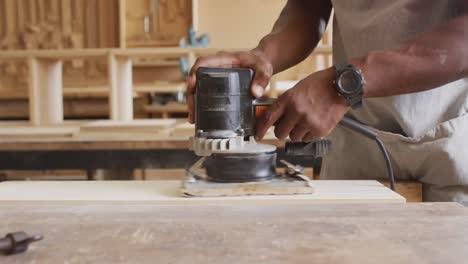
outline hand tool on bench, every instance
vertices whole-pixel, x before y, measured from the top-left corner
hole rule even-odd
[[[22,231],[9,233],[3,238],[0,238],[0,253],[7,255],[17,254],[25,252],[28,248],[30,243],[42,240],[44,236],[40,235],[31,236],[26,233]]]

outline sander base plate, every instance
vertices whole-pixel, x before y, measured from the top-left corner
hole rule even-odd
[[[257,182],[229,183],[212,182],[205,179],[195,178],[189,176],[182,184],[182,194],[186,197],[210,197],[233,196],[262,195],[283,195],[306,194],[310,194],[314,192],[314,188],[310,180],[305,180],[300,178],[284,176],[278,176],[269,181]]]

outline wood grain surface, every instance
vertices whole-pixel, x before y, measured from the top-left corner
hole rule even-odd
[[[292,205],[257,205],[253,204],[233,205],[182,205],[172,206],[135,204],[129,205],[46,205],[0,206],[0,234],[18,230],[44,234],[44,240],[30,246],[30,250],[24,254],[6,257],[0,255],[1,264],[24,263],[219,263],[324,263],[377,263],[388,264],[465,263],[468,258],[468,210],[455,203],[411,204],[371,204],[349,205],[338,204]]]

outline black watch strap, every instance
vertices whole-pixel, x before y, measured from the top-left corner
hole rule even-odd
[[[352,66],[351,64],[344,62],[346,63],[339,63],[334,66],[336,71],[339,72],[343,71],[348,68],[349,68],[350,64]]]
[[[350,107],[354,109],[360,108],[362,105],[362,95],[360,96],[350,97],[346,98]]]

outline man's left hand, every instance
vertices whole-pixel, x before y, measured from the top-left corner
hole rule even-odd
[[[261,117],[257,121],[256,135],[259,139],[263,138],[269,127],[276,123],[275,134],[277,138],[283,140],[289,136],[292,141],[310,141],[318,139],[327,135],[333,130],[347,111],[348,107],[346,100],[338,94],[333,84],[335,73],[333,67],[325,70],[314,73],[302,80],[292,88],[280,96],[273,105],[269,107]]]

